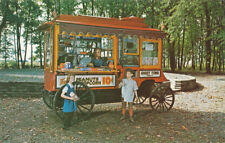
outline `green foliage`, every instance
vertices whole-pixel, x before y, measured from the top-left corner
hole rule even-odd
[[[210,57],[211,61],[211,67],[224,67],[225,51],[225,9],[224,11],[225,4],[225,0],[142,0],[37,0],[0,0],[0,28],[7,29],[11,29],[12,33],[7,33],[7,37],[14,37],[13,32],[16,33],[15,40],[22,35],[23,37],[23,46],[30,48],[32,43],[34,49],[33,56],[33,61],[40,61],[41,56],[43,59],[43,42],[44,42],[42,33],[36,31],[37,27],[45,21],[49,21],[53,19],[53,10],[56,9],[57,14],[82,15],[88,15],[119,18],[120,17],[131,17],[129,16],[145,17],[145,23],[149,25],[152,28],[160,28],[163,21],[165,27],[164,31],[168,34],[164,42],[164,49],[163,53],[164,59],[167,65],[182,63],[183,67],[190,66],[194,62],[195,62],[194,66],[199,67],[206,67],[202,65],[206,63],[206,57]],[[6,51],[7,58],[15,54],[6,50],[7,46],[2,46],[1,51]],[[9,40],[14,48],[13,51],[18,50],[18,45]],[[206,17],[206,13],[208,9],[209,20]],[[175,63],[171,62],[172,59],[175,58]],[[1,37],[4,34],[0,30]],[[2,38],[1,45],[4,45]],[[19,55],[19,50],[15,52]],[[208,40],[209,45],[205,44]],[[171,58],[171,55],[176,56]]]

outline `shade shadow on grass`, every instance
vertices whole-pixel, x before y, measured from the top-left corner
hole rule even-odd
[[[135,123],[129,122],[127,113],[127,119],[123,121],[120,121],[119,118],[121,114],[119,110],[115,111],[108,111],[102,110],[93,112],[88,120],[80,122],[72,127],[71,132],[75,133],[79,132],[83,133],[80,136],[85,138],[89,141],[95,141],[122,142],[128,141],[131,142],[149,142],[153,141],[160,142],[172,142],[176,141],[181,142],[225,142],[224,134],[225,122],[225,114],[220,112],[192,112],[184,110],[176,109],[172,109],[171,111],[162,113],[158,113],[146,107],[149,107],[146,105],[138,106],[134,112]],[[58,121],[56,119],[55,123]]]

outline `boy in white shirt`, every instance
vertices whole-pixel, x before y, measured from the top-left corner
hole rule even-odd
[[[137,98],[137,93],[138,87],[136,81],[132,79],[132,77],[134,74],[132,69],[128,68],[126,71],[126,78],[121,81],[123,82],[120,82],[119,87],[122,87],[122,115],[121,120],[124,120],[125,119],[126,105],[128,102],[129,113],[131,123],[132,122],[134,122],[133,115],[133,105],[134,93]]]

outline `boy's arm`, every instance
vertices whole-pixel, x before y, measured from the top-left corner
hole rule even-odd
[[[138,97],[137,92],[137,90],[134,90],[134,93],[136,97]]]
[[[119,88],[121,88],[124,84],[123,79],[119,84]]]

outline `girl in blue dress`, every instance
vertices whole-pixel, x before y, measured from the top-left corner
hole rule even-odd
[[[67,83],[65,87],[63,89],[61,95],[62,98],[64,98],[63,112],[64,120],[63,118],[64,125],[63,129],[67,130],[71,125],[71,123],[73,116],[73,112],[76,112],[77,108],[75,101],[79,100],[79,98],[74,92],[74,87],[72,83],[74,82],[74,76],[70,75],[68,75],[67,78]]]

